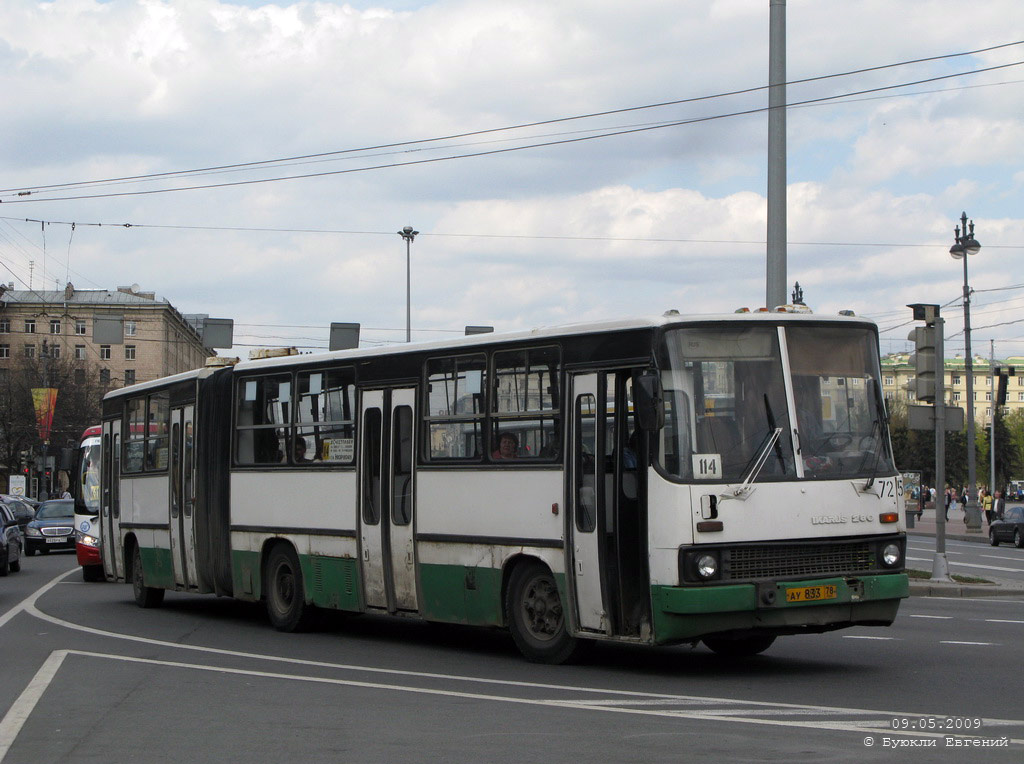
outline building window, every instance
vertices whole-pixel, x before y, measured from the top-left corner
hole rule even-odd
[[[102,385],[110,385],[110,369],[99,369],[99,380]]]
[[[961,400],[961,393],[958,391],[954,391],[952,394],[952,401],[957,402]]]
[[[136,360],[136,346],[132,345],[125,345],[125,360]]]
[[[1018,392],[1018,401],[1024,402],[1024,392]]]
[[[35,319],[26,319],[24,323],[25,323],[25,333],[35,333],[36,329],[35,328]]]
[[[0,319],[0,333],[10,333],[10,319]]]
[[[27,344],[24,346],[25,354],[25,358],[35,358],[35,353],[36,349],[34,344]]]
[[[124,336],[136,336],[136,322],[131,320],[125,320],[124,323]]]
[[[50,333],[57,335],[61,334],[61,321],[58,319],[50,320]]]
[[[991,391],[987,391],[985,394],[985,400],[988,401],[992,401],[993,396]]]
[[[890,386],[896,383],[894,377],[890,376],[886,376],[884,379],[884,385],[886,385]]]
[[[124,382],[125,386],[132,385],[136,383],[136,371],[133,369],[126,369],[124,372]]]
[[[953,375],[952,378],[952,384],[955,385],[960,385],[961,383],[961,377],[958,375]]]
[[[86,345],[75,345],[75,360],[85,360],[86,356]]]
[[[0,344],[0,358],[10,358],[10,344]],[[1024,396],[1024,393],[1019,394]]]
[[[100,360],[111,360],[111,345],[100,345]]]
[[[62,350],[58,344],[54,344],[49,347],[49,357],[55,359],[59,359],[61,354],[60,351]]]
[[[75,334],[84,336],[86,333],[86,321],[83,319],[76,319],[75,324]]]

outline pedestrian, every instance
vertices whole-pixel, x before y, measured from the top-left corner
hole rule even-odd
[[[949,507],[955,514],[960,508],[959,494],[955,488],[951,488],[949,498]],[[948,520],[948,510],[946,519]]]
[[[996,491],[993,503],[993,513],[996,519],[1000,520],[1004,519],[1005,507],[1005,501],[1001,491]]]
[[[984,489],[982,493],[982,506],[986,519],[987,524],[991,526],[993,515],[993,497],[991,493],[988,489]]]

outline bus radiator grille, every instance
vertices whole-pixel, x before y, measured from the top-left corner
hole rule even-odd
[[[736,547],[724,550],[723,559],[723,579],[729,580],[796,577],[805,575],[846,574],[869,571],[876,567],[872,545],[864,542],[851,542],[840,544],[814,545],[777,545]]]

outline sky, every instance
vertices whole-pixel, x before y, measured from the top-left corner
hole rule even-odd
[[[490,325],[501,331],[661,313],[712,314],[765,304],[769,0],[455,0],[334,3],[191,0],[5,0],[0,5],[0,280],[22,288],[112,289],[133,283],[168,300],[180,311],[235,320],[235,356],[262,345],[326,349],[330,322],[360,322],[364,347],[405,342],[407,246],[398,231],[408,224],[419,232],[409,248],[413,341],[459,336],[466,325]],[[1024,7],[1019,0],[787,0],[787,284],[799,283],[810,308],[825,315],[849,308],[878,322],[883,353],[906,350],[913,302],[943,305],[947,356],[963,352],[963,264],[948,255],[962,211],[973,220],[981,251],[969,260],[973,349],[984,357],[1024,356]]]

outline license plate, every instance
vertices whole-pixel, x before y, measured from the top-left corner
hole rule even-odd
[[[45,540],[47,544],[60,543],[66,543],[70,537],[47,537]]]
[[[786,594],[786,602],[807,602],[828,600],[836,598],[838,594],[836,585],[820,585],[818,586],[800,587],[787,589]]]

